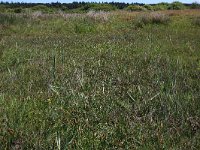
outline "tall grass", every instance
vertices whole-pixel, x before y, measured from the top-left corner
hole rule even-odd
[[[149,24],[168,24],[170,20],[170,17],[168,15],[161,13],[153,12],[155,13],[148,13],[140,14],[136,17],[135,22],[136,26],[141,26]]]
[[[18,17],[15,16],[17,15],[4,14],[0,14],[0,24],[3,25],[10,25],[18,23],[21,21]]]
[[[197,18],[194,18],[192,23],[197,26],[200,26],[200,17],[195,17]]]

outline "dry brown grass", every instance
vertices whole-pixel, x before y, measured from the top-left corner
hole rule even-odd
[[[107,22],[109,19],[109,17],[111,13],[102,11],[98,12],[93,11],[89,11],[86,15],[86,17],[95,21],[100,21]]]
[[[184,10],[170,10],[158,11],[163,13],[165,14],[168,14],[170,16],[193,16],[200,15],[200,10],[198,9],[188,9]]]
[[[116,16],[116,18],[120,19],[118,20],[126,21],[130,21],[134,19],[139,12],[135,12],[125,11],[117,11],[112,13],[114,14],[112,15]]]
[[[200,10],[198,9],[187,9],[185,10],[170,10],[156,11],[153,13],[163,14],[171,16],[200,16]],[[141,14],[141,12],[137,12],[123,11],[115,11],[117,12],[113,12],[112,14],[117,16],[120,20],[133,20],[133,18],[134,18],[139,14]],[[151,12],[147,12],[148,14]]]

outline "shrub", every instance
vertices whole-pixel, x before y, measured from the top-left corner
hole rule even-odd
[[[137,5],[129,5],[126,9],[126,10],[131,11],[143,11],[147,10],[145,7]]]
[[[88,4],[84,6],[81,8],[81,10],[86,11],[88,11],[91,7],[92,6]]]
[[[48,7],[44,5],[38,5],[31,8],[33,9],[31,10],[36,11],[41,11],[42,13],[46,13],[53,12],[53,10]]]
[[[20,8],[16,8],[15,10],[14,8],[14,13],[22,13],[22,9]]]
[[[190,8],[193,9],[200,9],[200,4],[196,2],[195,2],[191,4]]]
[[[109,4],[97,4],[99,5],[94,5],[89,8],[88,9],[96,11],[109,11],[116,10],[116,7]]]
[[[157,13],[145,14],[147,13],[143,14],[141,16],[141,14],[136,17],[135,24],[137,27],[142,27],[147,24],[165,24],[169,23],[170,19],[168,15],[163,14],[159,13]]]
[[[169,7],[169,9],[176,10],[180,10],[185,9],[185,8],[184,4],[178,1],[174,1],[176,2],[171,3]]]
[[[159,3],[155,5],[154,4],[153,9],[156,11],[163,10],[167,10],[169,6],[169,4],[167,3]]]
[[[6,6],[5,5],[1,5],[0,3],[0,13],[2,13],[6,12]]]
[[[145,8],[148,10],[153,10],[153,6],[146,4],[148,5],[144,5],[144,9]]]

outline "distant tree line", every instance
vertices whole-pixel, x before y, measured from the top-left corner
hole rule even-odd
[[[119,2],[104,2],[100,3],[94,2],[80,2],[64,3],[57,2],[47,3],[28,3],[20,2],[22,3],[18,2],[15,3],[11,2],[12,3],[6,2],[0,2],[1,5],[4,5],[9,7],[10,8],[15,8],[19,7],[26,8],[30,8],[38,5],[42,5],[52,8],[59,8],[63,9],[61,8],[71,9],[75,9],[83,7],[89,7],[95,5],[100,5],[104,4],[107,5],[111,5],[117,8],[118,9],[123,9],[131,4],[127,3]],[[133,3],[139,5],[143,5],[145,4],[139,3]]]
[[[82,2],[62,3],[58,2],[46,3],[18,3],[20,2],[15,3],[11,2],[12,3],[6,2],[0,2],[0,12],[11,12],[20,13],[28,10],[31,11],[41,11],[45,13],[49,13],[54,12],[60,10],[60,11],[73,12],[86,12],[90,10],[99,11],[110,11],[119,9],[120,10],[137,11],[154,10],[154,11],[158,10],[177,9],[183,9],[187,8],[194,9],[198,9],[200,8],[200,4],[196,2],[195,2],[191,4],[184,4],[180,2],[176,1],[172,3],[162,3],[146,5],[142,3],[131,3],[115,2],[104,2],[100,3],[94,2]]]

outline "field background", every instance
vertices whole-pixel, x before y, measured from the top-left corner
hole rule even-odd
[[[0,13],[0,149],[182,149],[200,149],[200,9],[186,9],[184,10],[168,10],[152,12],[134,12],[121,10],[109,12],[101,12],[90,11],[86,13],[67,13],[45,14],[40,12],[28,13]]]

